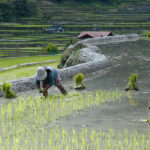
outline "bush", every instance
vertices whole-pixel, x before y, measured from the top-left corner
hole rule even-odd
[[[55,45],[51,43],[50,43],[46,46],[45,50],[49,52],[49,53],[53,52],[51,53],[58,53],[59,51],[56,45]]]
[[[72,50],[68,49],[64,49],[66,50],[62,53],[60,61],[58,65],[59,70],[60,69],[63,68],[68,59],[72,52]]]
[[[84,78],[84,74],[80,73],[78,73],[78,74],[74,76],[74,80],[77,87],[78,86],[85,87],[83,83]]]
[[[75,45],[74,48],[65,48],[65,51],[64,51],[60,60],[60,62],[58,66],[59,69],[65,67],[63,66],[67,67],[79,64],[81,62],[78,61],[79,51],[81,49],[85,47],[82,43],[79,43]],[[71,56],[70,55],[74,56],[69,60],[67,59]],[[70,43],[72,43],[71,40]]]
[[[10,89],[12,85],[9,83],[3,83],[2,86],[2,90],[5,94],[5,98],[16,98],[17,97],[15,93],[11,90]]]

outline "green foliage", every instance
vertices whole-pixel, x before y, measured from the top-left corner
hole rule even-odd
[[[58,66],[59,69],[64,67],[65,64],[67,60],[72,52],[73,51],[71,51],[68,49],[66,49],[63,53],[62,55],[59,63]]]
[[[65,64],[68,68],[68,66],[72,66],[78,64],[79,63],[77,57],[78,59],[79,51],[77,51],[85,46],[81,43],[77,43],[79,44],[76,44],[77,45],[73,47],[75,48],[68,49],[70,48],[65,48],[65,50],[62,55],[60,62],[58,66],[58,68],[63,68]],[[75,44],[76,43],[76,41],[71,39],[68,43],[68,47],[70,44]],[[73,55],[72,59],[73,57],[73,59],[68,60],[68,59],[70,55]]]
[[[133,74],[129,77],[129,81],[125,90],[138,90],[137,83],[136,85],[137,78],[137,74]]]
[[[52,17],[49,13],[45,12],[42,12],[41,17],[41,23],[46,24],[50,24],[50,19],[51,21]]]
[[[34,14],[35,16],[37,9],[37,7],[35,2],[34,1],[22,0],[16,0],[12,3],[15,9],[15,13],[18,18],[18,16],[21,17],[19,16],[23,17],[32,16]]]
[[[6,2],[0,2],[0,22],[8,22],[16,20],[15,19],[14,8],[11,4],[12,3]]]
[[[10,89],[12,85],[9,83],[3,83],[1,89],[2,87],[2,90],[5,94],[5,98],[16,98],[17,97],[15,93],[11,90]]]
[[[45,50],[49,52],[51,52],[58,53],[59,51],[56,45],[51,43],[50,43],[46,46]]]
[[[78,73],[78,74],[74,76],[74,80],[77,87],[78,86],[84,87],[83,81],[84,79],[84,74],[80,73]]]
[[[13,1],[8,1],[0,2],[0,21],[3,22],[8,22],[15,21],[17,17],[27,17],[31,16],[35,15],[34,16],[38,13],[38,9],[36,1],[32,0],[28,1],[30,0],[11,0]]]
[[[29,16],[27,15],[28,11],[27,0],[15,0],[13,4],[14,4],[16,16],[27,16],[25,15]]]

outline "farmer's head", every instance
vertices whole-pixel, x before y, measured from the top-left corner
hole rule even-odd
[[[45,79],[46,79],[47,75],[47,73],[44,67],[40,66],[41,67],[38,67],[36,74],[36,79],[40,81],[41,81]]]

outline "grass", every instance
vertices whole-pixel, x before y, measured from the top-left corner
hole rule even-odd
[[[12,80],[21,79],[19,78],[29,77],[35,75],[37,68],[38,66],[39,68],[40,64],[32,66],[21,67],[14,69],[13,69],[6,71],[0,72],[0,83],[8,82]],[[59,62],[57,61],[55,62],[45,63],[41,63],[41,65],[49,65],[53,67],[57,68],[57,66]]]
[[[92,106],[96,106],[99,107],[103,105],[107,105],[107,102],[111,100],[113,102],[122,100],[123,93],[117,90],[113,91],[105,91],[101,90],[90,93],[84,93],[80,94],[76,93],[69,93],[69,95],[65,97],[62,95],[53,95],[44,100],[40,96],[39,98],[35,98],[32,96],[24,98],[20,98],[19,100],[6,104],[8,105],[1,104],[0,115],[0,145],[1,149],[18,150],[25,150],[29,149],[36,150],[73,150],[77,149],[84,150],[91,149],[98,150],[102,149],[111,150],[135,150],[148,150],[150,147],[150,135],[139,135],[136,131],[131,133],[130,134],[128,130],[124,129],[124,132],[116,133],[111,129],[107,132],[100,129],[80,128],[78,131],[74,128],[67,130],[58,126],[54,123],[58,120],[64,120],[69,116],[74,117],[72,116],[78,115],[87,109],[92,109]]]
[[[39,56],[25,57],[20,57],[8,58],[0,59],[0,67],[3,68],[14,66],[20,64],[35,62],[40,62],[49,60],[53,60],[60,59],[61,55],[48,55],[44,56]]]

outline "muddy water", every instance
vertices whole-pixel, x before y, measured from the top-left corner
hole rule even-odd
[[[133,42],[128,42],[118,43],[107,45],[100,45],[100,51],[107,56],[111,61],[114,67],[105,72],[103,76],[97,76],[90,79],[85,82],[88,90],[104,89],[105,90],[113,90],[118,89],[123,91],[128,81],[128,77],[133,73],[138,73],[138,85],[140,90],[137,92],[132,92],[125,94],[121,101],[122,102],[109,103],[103,106],[93,108],[90,110],[86,110],[82,115],[74,117],[70,117],[63,121],[58,121],[57,124],[65,128],[76,128],[78,129],[84,127],[98,129],[99,127],[105,130],[109,130],[109,127],[113,129],[117,132],[127,129],[132,132],[137,131],[142,134],[149,134],[150,128],[146,123],[141,121],[141,120],[145,119],[150,118],[150,110],[147,109],[150,98],[150,42],[145,40],[140,39],[140,40]]]

